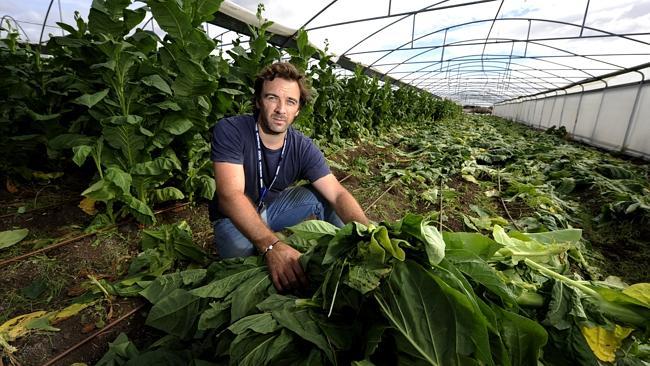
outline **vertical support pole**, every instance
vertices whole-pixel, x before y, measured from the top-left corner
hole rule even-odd
[[[566,91],[566,90],[563,91],[565,92],[562,104],[561,111],[558,123],[558,128],[562,125],[563,121],[564,107],[565,109],[566,103],[567,98],[568,100],[568,95]]]
[[[526,58],[527,54],[528,40],[529,42],[530,37],[530,33],[532,21],[530,18],[528,21],[528,27],[527,36],[525,45],[524,58]]]
[[[441,55],[440,64],[440,71],[442,71],[442,64],[444,59],[444,55],[445,49],[447,35],[448,29],[448,27],[445,31],[443,43]]]
[[[551,104],[551,109],[548,120],[549,124],[550,125],[551,125],[553,116],[554,108],[558,97],[558,93],[556,90],[556,94],[554,98],[553,99],[552,106]],[[559,124],[557,127],[559,128]],[[543,112],[542,113],[543,115]]]
[[[582,37],[584,29],[584,26],[585,24],[588,11],[590,2],[590,0],[587,0],[587,4],[585,10],[584,17],[583,15],[583,20],[580,33],[580,37]]]
[[[642,79],[639,83],[639,87],[638,87],[634,103],[630,117],[628,121],[624,138],[621,148],[620,152],[624,152],[627,148],[628,141],[630,133],[631,132],[633,123],[637,113],[638,109],[640,109],[639,102],[641,91],[644,84],[644,77],[642,73]]]
[[[577,125],[577,124],[579,117],[580,112],[581,104],[584,94],[584,86],[582,85],[580,85],[581,89],[582,89],[580,95],[578,104],[575,118],[571,134],[573,138],[574,135],[575,137],[575,132]]]
[[[549,98],[545,96],[542,100],[541,110],[540,115],[539,123],[538,124],[538,128],[541,129],[542,129],[542,122],[544,109],[546,102],[546,100]]]
[[[415,22],[416,14],[413,14],[412,31],[412,35],[411,48],[415,47],[414,46],[414,38],[415,26]]]
[[[603,102],[605,100],[605,96],[607,91],[607,85],[606,81],[603,80],[604,84],[605,82],[605,86],[603,89],[600,103],[598,109],[596,118],[590,139],[590,143],[592,143],[593,144],[595,132],[596,132],[602,108]]]

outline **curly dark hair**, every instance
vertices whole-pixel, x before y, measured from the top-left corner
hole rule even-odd
[[[288,62],[277,62],[265,68],[258,74],[254,84],[253,109],[257,112],[256,102],[261,100],[261,94],[264,81],[271,81],[278,77],[287,80],[297,82],[300,90],[300,107],[311,101],[312,93],[307,83],[305,75],[298,70],[295,66]]]

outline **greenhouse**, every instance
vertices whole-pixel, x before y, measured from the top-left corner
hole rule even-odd
[[[650,0],[441,0],[437,2],[377,0],[30,0],[0,5],[0,365],[650,365]]]

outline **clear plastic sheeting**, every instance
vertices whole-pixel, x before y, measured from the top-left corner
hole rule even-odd
[[[256,11],[260,3],[264,4],[263,17],[275,23],[271,31],[282,37],[290,36],[299,28],[307,29],[311,44],[335,54],[334,61],[342,58],[384,77],[422,89],[465,105],[487,106],[567,86],[597,76],[627,69],[650,60],[650,0],[577,0],[573,1],[559,0],[312,0],[226,0],[214,18],[233,17],[246,24],[257,25]],[[0,15],[18,29],[22,38],[33,44],[46,42],[50,34],[65,34],[56,22],[73,23],[74,10],[87,19],[92,0],[33,0],[25,2],[1,2]],[[237,30],[217,21],[204,24],[207,35],[216,39],[221,50],[228,51],[246,26]],[[584,86],[579,92],[635,82],[642,78],[637,74],[627,74],[605,86],[600,80]],[[162,31],[149,13],[140,26],[162,35]],[[135,1],[133,7],[144,6],[145,2]],[[339,63],[343,68],[354,69],[350,64]],[[544,111],[538,111],[538,118],[545,118]],[[249,37],[243,36],[239,40],[245,44]]]
[[[435,1],[417,0],[225,0],[213,20],[203,25],[208,36],[216,40],[219,51],[227,51],[240,42],[244,45],[248,42],[247,28],[259,25],[256,15],[258,4],[263,3],[262,17],[275,23],[269,30],[282,40],[276,45],[282,48],[297,29],[305,29],[312,44],[333,54],[332,59],[340,65],[335,74],[345,76],[359,66],[368,74],[398,85],[407,84],[463,105],[478,106],[495,106],[494,113],[538,128],[563,127],[576,139],[613,150],[622,150],[636,155],[649,156],[650,126],[648,81],[650,77],[649,67],[650,53],[650,0],[439,0]],[[31,0],[1,2],[0,11],[5,29],[0,29],[0,37],[11,29],[16,30],[23,41],[38,47],[45,45],[50,34],[66,34],[56,22],[74,23],[74,11],[87,20],[92,0]],[[162,31],[150,13],[139,26],[163,36]],[[146,6],[146,1],[133,1],[132,7]]]
[[[530,97],[499,104],[494,107],[493,114],[526,124],[539,129],[557,128],[564,127],[573,139],[613,151],[619,151],[630,155],[650,158],[650,81],[643,79],[637,82],[595,89],[587,88],[580,84],[570,87],[572,91],[583,89],[586,90],[563,95],[564,90],[560,90],[535,97]],[[611,85],[613,80],[625,80],[624,75],[615,75],[598,82],[602,85]],[[632,72],[637,78],[648,75],[648,68]],[[590,81],[591,85],[598,83]]]

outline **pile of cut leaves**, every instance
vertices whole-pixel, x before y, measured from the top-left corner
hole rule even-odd
[[[206,268],[195,268],[156,277],[140,294],[153,304],[147,319],[147,324],[168,334],[144,350],[139,350],[123,335],[118,336],[98,365],[144,364],[187,365],[262,365],[266,364],[311,365],[514,365],[565,364],[595,365],[608,362],[630,365],[647,365],[649,361],[648,330],[650,315],[650,284],[644,283],[630,286],[613,281],[596,283],[581,280],[570,268],[579,268],[581,257],[577,247],[582,233],[575,229],[533,234],[507,231],[495,224],[492,238],[476,233],[441,233],[423,217],[409,214],[397,222],[365,225],[351,223],[340,229],[322,221],[307,221],[291,228],[292,234],[286,241],[304,253],[300,260],[310,280],[310,286],[303,293],[281,294],[274,289],[263,261],[259,256],[214,262]]]

